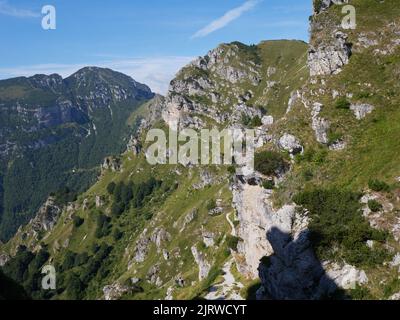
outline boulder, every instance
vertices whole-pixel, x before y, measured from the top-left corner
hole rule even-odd
[[[326,272],[327,277],[333,280],[338,287],[344,289],[355,289],[357,285],[364,285],[369,281],[365,271],[356,269],[355,267],[347,264],[340,265],[337,263],[328,262],[324,262],[323,266]]]
[[[279,147],[288,152],[293,156],[293,155],[304,152],[303,151],[303,147],[300,143],[298,139],[294,136],[290,134],[285,133],[279,140],[278,145],[279,143]]]
[[[400,292],[396,293],[389,297],[389,300],[400,300]]]
[[[352,110],[358,121],[364,118],[374,110],[375,108],[374,106],[367,104],[353,104],[350,106],[350,110]]]
[[[262,124],[265,126],[271,126],[274,122],[274,118],[271,116],[263,116],[261,120]]]
[[[9,255],[5,254],[0,254],[0,267],[2,267],[12,258]]]
[[[214,242],[215,234],[211,232],[205,231],[203,229],[202,233],[203,241],[206,247],[210,247],[214,246]]]

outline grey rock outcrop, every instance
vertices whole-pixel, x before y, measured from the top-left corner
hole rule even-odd
[[[120,299],[123,295],[131,292],[132,288],[131,287],[127,285],[123,285],[119,283],[114,283],[114,284],[103,287],[103,292],[105,301],[106,300],[116,300]]]
[[[394,259],[390,262],[390,266],[394,268],[398,268],[398,269],[400,273],[400,253],[398,253],[392,258]]]
[[[330,75],[339,73],[342,69],[343,66],[349,63],[349,59],[351,55],[351,44],[347,42],[347,35],[341,32],[336,32],[334,36],[332,44],[321,44],[316,48],[311,45],[308,55],[308,64],[310,71],[310,76],[326,75]]]
[[[141,151],[142,148],[141,143],[140,143],[138,138],[132,135],[127,145],[127,149],[128,153],[129,151],[133,153],[134,155],[138,155]]]
[[[149,246],[151,240],[150,239],[147,235],[147,229],[145,229],[139,238],[137,242],[135,247],[133,261],[139,263],[144,262],[146,258],[148,252]]]
[[[159,278],[160,268],[159,264],[154,264],[149,270],[147,276],[147,280],[152,284],[157,285],[155,286],[160,286],[162,285],[162,281],[160,277]]]
[[[349,0],[322,0],[321,2],[320,0],[320,5],[321,6],[317,7],[315,5],[316,2],[314,0],[314,12],[318,14],[319,13],[325,11],[335,4],[337,5],[341,5],[349,3]]]
[[[400,292],[396,293],[389,297],[389,300],[400,300]]]
[[[279,147],[286,151],[290,153],[291,156],[295,155],[299,153],[302,153],[304,148],[303,147],[300,143],[298,139],[294,136],[290,134],[285,133],[279,140],[278,145],[279,143]]]
[[[104,300],[119,300],[123,295],[127,294],[131,294],[135,292],[140,292],[144,289],[142,289],[139,284],[140,283],[140,279],[136,278],[131,278],[130,281],[126,281],[124,285],[118,282],[116,282],[110,285],[103,287],[103,290]]]
[[[374,110],[375,108],[374,106],[367,104],[352,104],[350,107],[357,119],[358,120],[360,120],[364,118]]]
[[[328,130],[330,126],[329,121],[319,116],[320,113],[322,109],[323,105],[319,103],[314,103],[313,108],[311,113],[312,117],[312,129],[314,130],[316,139],[319,143],[327,144],[328,142],[327,130]]]
[[[98,195],[96,195],[95,200],[95,204],[96,208],[100,208],[100,207],[104,206],[104,204],[105,202],[103,197]]]
[[[202,189],[207,186],[209,186],[215,183],[215,178],[212,173],[208,170],[205,169],[200,171],[200,179],[201,181],[199,183],[195,183],[193,186],[194,189],[199,190],[197,189]]]
[[[326,279],[333,280],[337,287],[344,289],[355,289],[356,285],[363,285],[367,284],[369,280],[364,270],[359,270],[353,266],[346,264],[339,265],[338,263],[324,262],[323,265],[324,269],[326,272],[326,277],[321,283],[321,289],[330,289],[327,291],[333,292],[334,288],[329,288],[329,286]]]
[[[32,231],[33,230],[37,232],[44,231],[48,231],[52,229],[55,225],[58,219],[61,212],[61,208],[55,203],[55,198],[49,197],[39,210],[35,218],[31,220]]]
[[[2,267],[12,258],[9,255],[5,254],[0,254],[0,267]]]
[[[204,243],[206,247],[210,247],[214,246],[214,241],[215,235],[214,233],[203,230],[202,232],[203,242]]]
[[[197,210],[196,208],[192,210],[184,217],[181,230],[179,231],[181,232],[185,229],[188,224],[189,224],[197,217],[198,213],[198,208]]]
[[[105,170],[110,170],[113,172],[117,172],[121,170],[122,164],[121,166],[121,161],[119,158],[115,157],[106,157],[102,165],[102,169]]]
[[[242,112],[249,114],[253,117],[257,114],[261,117],[259,110],[251,108],[245,104],[255,94],[250,90],[244,92],[240,85],[245,82],[249,82],[253,86],[258,86],[261,80],[260,67],[253,61],[240,61],[240,46],[236,44],[223,44],[203,57],[199,57],[179,72],[176,79],[171,82],[165,101],[165,107],[162,113],[162,118],[174,130],[185,128],[199,129],[204,127],[203,117],[211,119],[218,123],[230,122],[235,124],[241,120]],[[224,88],[229,90],[225,92]],[[234,105],[236,100],[238,104]]]
[[[271,126],[274,122],[274,118],[271,116],[263,116],[261,119],[262,124],[265,126]]]
[[[199,281],[200,281],[206,278],[208,275],[211,268],[211,266],[210,264],[206,259],[203,253],[200,252],[196,247],[197,246],[192,246],[191,249],[192,254],[197,265],[198,265],[199,271],[198,278],[199,276]]]
[[[156,246],[158,250],[164,242],[167,242],[171,240],[171,235],[163,228],[156,228],[150,238],[150,239]]]
[[[273,250],[266,236],[266,231],[276,226],[288,232],[292,229],[293,219],[295,215],[295,207],[289,205],[284,207],[279,210],[274,210],[270,201],[271,191],[265,189],[257,185],[251,185],[238,180],[231,186],[233,195],[233,205],[237,212],[237,217],[240,223],[237,232],[237,236],[243,240],[239,242],[237,247],[238,255],[243,257],[242,262],[237,264],[239,271],[246,276],[255,279],[258,275],[258,268],[260,259],[265,256],[272,254]]]

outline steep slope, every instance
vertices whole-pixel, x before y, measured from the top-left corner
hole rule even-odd
[[[0,81],[0,217],[1,221],[0,238],[5,239],[11,236],[22,223],[26,223],[50,193],[66,187],[78,192],[85,190],[97,176],[96,168],[105,156],[121,152],[133,124],[125,122],[132,112],[142,103],[152,98],[153,94],[149,88],[122,74],[106,69],[87,67],[64,79],[58,75],[38,75],[28,78],[18,78]]]
[[[245,117],[263,119],[267,108],[266,101],[273,101],[276,114],[284,114],[290,95],[289,91],[280,92],[275,86],[286,88],[289,84],[300,85],[307,80],[306,63],[307,44],[294,41],[273,41],[250,47],[239,43],[225,44],[207,54],[182,70],[171,84],[170,90],[165,100],[159,97],[139,109],[136,114],[143,117],[138,134],[131,139],[127,152],[120,158],[109,159],[98,182],[91,189],[65,208],[53,208],[58,199],[49,200],[30,224],[20,229],[13,239],[2,248],[7,254],[18,258],[21,254],[18,246],[23,245],[33,252],[46,251],[61,272],[60,289],[56,298],[151,298],[175,298],[186,299],[207,295],[210,286],[218,282],[224,265],[237,277],[237,284],[216,286],[227,297],[247,296],[245,287],[240,294],[241,288],[250,281],[239,277],[232,259],[231,250],[236,250],[238,240],[233,222],[237,223],[232,205],[232,195],[229,188],[232,175],[226,166],[185,167],[181,165],[149,166],[142,151],[147,150],[143,139],[148,127],[167,128],[161,117],[169,121],[169,115],[175,112],[174,108],[183,108],[181,119],[196,124],[196,113],[183,113],[191,109],[197,111],[202,125],[245,126],[248,122]],[[41,297],[40,292],[35,292],[27,282],[27,287],[34,297]],[[203,61],[212,61],[209,66],[197,67]],[[70,287],[77,282],[79,290]],[[235,119],[228,115],[236,111]],[[220,90],[222,85],[226,87],[226,92]],[[250,72],[254,77],[248,81]],[[206,79],[203,73],[210,73]],[[284,101],[282,106],[278,101]]]
[[[398,116],[399,94],[397,71],[399,67],[398,23],[399,9],[397,1],[347,1],[356,8],[357,26],[355,30],[341,29],[342,6],[334,5],[332,0],[321,10],[316,10],[311,22],[312,35],[308,61],[311,77],[310,82],[298,92],[292,107],[282,122],[276,124],[271,133],[278,135],[286,132],[297,137],[304,149],[304,153],[295,157],[292,168],[273,196],[276,206],[293,201],[307,209],[306,216],[311,220],[308,226],[309,239],[328,276],[342,288],[349,289],[350,296],[362,299],[389,298],[400,290],[398,278],[399,179],[398,144],[399,139]],[[293,276],[294,272],[305,275],[308,271],[295,261],[303,256],[291,255],[288,249],[303,252],[306,247],[296,233],[291,232],[292,239],[285,239],[284,251],[275,253],[260,272],[266,296],[290,295],[293,287],[283,282],[269,280]],[[335,261],[335,265],[330,267],[328,261]],[[348,264],[358,267],[352,271]],[[278,284],[279,290],[274,292]]]

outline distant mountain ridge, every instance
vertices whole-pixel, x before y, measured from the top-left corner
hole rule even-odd
[[[93,67],[86,67],[64,79],[58,74],[14,78],[0,81],[0,238],[4,239],[10,236],[22,222],[26,222],[49,194],[64,185],[80,191],[90,184],[96,176],[93,168],[99,164],[105,156],[121,153],[134,123],[126,123],[130,115],[140,104],[152,99],[154,95],[148,86],[137,82],[128,76],[108,69]]]

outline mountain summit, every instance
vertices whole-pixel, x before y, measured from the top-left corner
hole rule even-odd
[[[125,145],[135,124],[126,122],[130,115],[141,105],[154,97],[150,89],[127,76],[109,69],[88,67],[82,69],[65,79],[56,74],[17,78],[0,81],[0,237],[5,240],[23,223],[27,222],[50,193],[64,187],[77,191],[82,191],[93,182],[97,175],[95,168],[107,156],[120,153]]]

